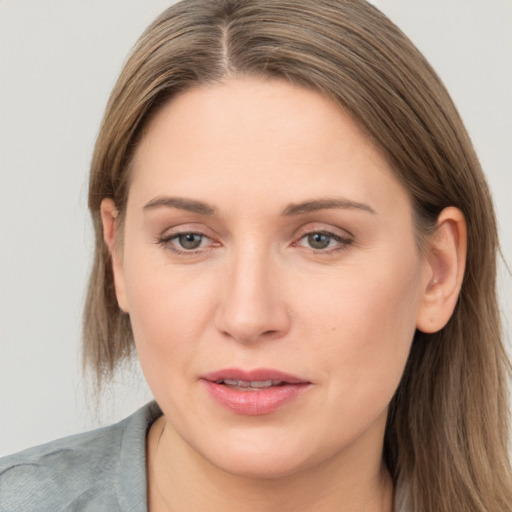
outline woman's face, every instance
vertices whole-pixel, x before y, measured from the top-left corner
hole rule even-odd
[[[247,475],[284,475],[328,461],[380,460],[388,404],[400,381],[432,270],[417,249],[409,197],[384,160],[349,116],[317,93],[282,82],[253,78],[232,78],[223,83],[189,90],[169,102],[151,121],[136,152],[126,214],[122,249],[114,261],[119,304],[129,313],[143,371],[176,441],[197,457],[227,471]]]

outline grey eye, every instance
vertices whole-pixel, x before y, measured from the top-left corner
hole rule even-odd
[[[333,236],[321,233],[313,233],[308,235],[307,236],[307,240],[309,245],[314,249],[324,249],[330,246]]]
[[[185,249],[190,250],[196,249],[196,248],[200,247],[203,240],[203,235],[195,233],[186,233],[178,235],[177,240],[180,246]]]

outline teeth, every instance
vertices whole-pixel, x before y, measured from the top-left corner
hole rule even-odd
[[[222,379],[216,382],[219,383],[223,383],[228,386],[232,386],[242,388],[257,388],[259,389],[266,388],[282,384],[282,381],[273,380],[257,381],[247,381],[226,379]]]
[[[269,387],[273,385],[273,381],[271,380],[268,380],[264,381],[254,381],[250,383],[251,385],[251,387],[262,388]]]

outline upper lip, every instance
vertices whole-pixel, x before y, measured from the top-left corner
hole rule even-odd
[[[248,382],[276,381],[283,382],[290,384],[306,384],[311,383],[307,380],[288,373],[273,369],[263,368],[259,368],[248,370],[233,368],[228,368],[207,373],[201,376],[202,379],[214,382],[225,380],[234,380]]]

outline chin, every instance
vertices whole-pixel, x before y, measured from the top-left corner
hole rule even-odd
[[[277,453],[267,454],[265,453],[246,455],[235,453],[222,457],[221,460],[210,460],[211,463],[223,471],[231,475],[247,479],[262,480],[278,479],[287,477],[307,468],[308,466],[307,461],[291,459],[282,453]]]
[[[212,465],[229,474],[243,478],[256,479],[275,479],[282,478],[307,469],[319,463],[322,458],[321,450],[314,449],[314,444],[298,435],[289,434],[285,439],[280,439],[279,433],[273,432],[263,432],[256,436],[241,435],[241,439],[236,439],[236,435],[223,435],[224,441],[195,447],[195,451]],[[313,448],[308,450],[307,446]]]

